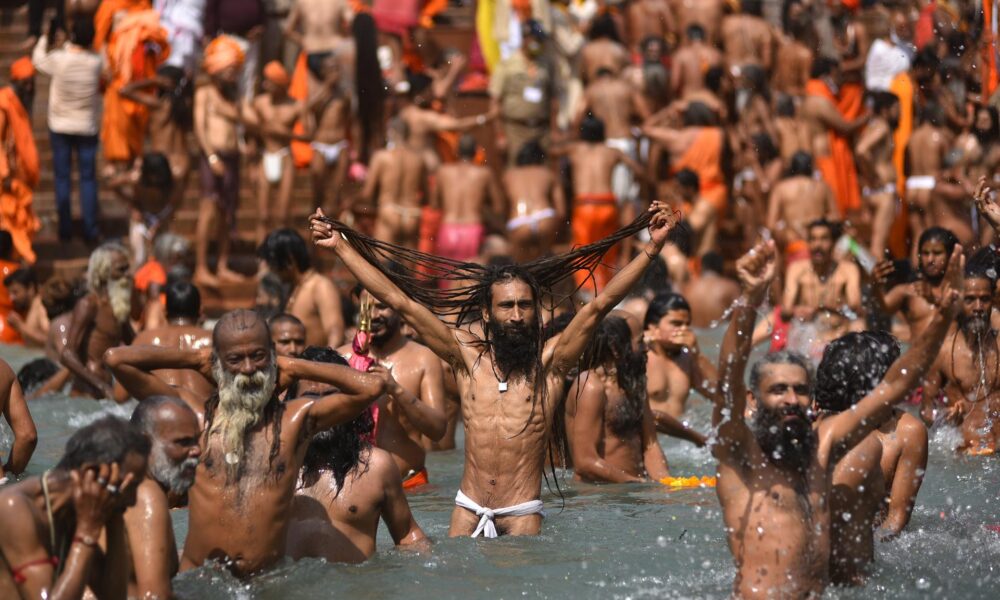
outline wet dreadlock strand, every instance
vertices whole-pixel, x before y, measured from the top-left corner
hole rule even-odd
[[[498,268],[439,257],[379,240],[361,233],[336,220],[324,216],[319,219],[328,224],[368,262],[374,266],[411,298],[441,317],[453,317],[460,323],[477,320],[479,307],[477,303],[493,280],[492,273]],[[630,224],[598,242],[575,248],[567,253],[537,259],[519,266],[533,277],[543,292],[548,293],[561,282],[573,276],[576,271],[584,270],[590,272],[590,277],[575,286],[572,291],[551,303],[555,306],[573,295],[593,278],[593,271],[600,265],[604,255],[615,245],[647,228],[653,216],[651,212],[645,212]],[[427,285],[428,278],[453,282],[456,286],[445,289]],[[403,269],[389,271],[385,265],[390,261],[405,265]]]

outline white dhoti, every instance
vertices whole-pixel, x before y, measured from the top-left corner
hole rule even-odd
[[[475,538],[482,535],[486,538],[498,538],[494,521],[495,517],[512,516],[525,516],[535,514],[540,514],[544,516],[542,500],[534,500],[504,508],[489,509],[481,506],[459,490],[455,500],[457,506],[464,508],[480,516],[480,520],[476,528],[470,537]]]
[[[907,190],[933,190],[935,186],[936,181],[934,176],[911,176],[907,178],[905,186]]]
[[[626,165],[618,163],[612,170],[612,189],[620,206],[627,202],[635,202],[638,197],[638,185],[632,172]],[[633,160],[637,160],[637,146],[635,138],[608,138],[604,143],[609,147],[617,149]]]

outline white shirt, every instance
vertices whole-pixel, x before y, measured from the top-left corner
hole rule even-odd
[[[101,86],[101,77],[103,58],[95,52],[67,42],[63,47],[51,52],[47,51],[47,36],[41,36],[33,52],[32,61],[37,70],[51,77],[48,106],[48,127],[55,133],[91,136],[98,134],[103,101]]]
[[[898,46],[877,38],[871,45],[865,64],[865,86],[870,91],[889,91],[892,80],[900,73],[907,71],[910,67],[910,59],[906,52]]]

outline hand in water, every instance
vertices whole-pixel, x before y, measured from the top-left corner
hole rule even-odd
[[[313,241],[316,246],[332,250],[335,249],[340,237],[334,230],[333,226],[323,220],[326,218],[322,208],[317,208],[316,212],[310,216],[310,229],[312,233]]]
[[[978,211],[990,224],[995,229],[1000,228],[1000,205],[991,190],[987,185],[986,176],[981,176],[977,184],[973,196],[976,207]]]
[[[964,400],[959,399],[955,401],[946,409],[945,418],[946,422],[955,425],[959,425],[963,420],[969,411],[969,404]]]
[[[776,272],[775,247],[773,240],[758,244],[739,259],[736,264],[736,269],[741,286],[745,294],[762,300],[775,276]]]

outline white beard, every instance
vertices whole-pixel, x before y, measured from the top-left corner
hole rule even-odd
[[[194,483],[194,470],[199,462],[199,458],[188,458],[176,464],[172,464],[167,457],[160,443],[154,442],[150,454],[150,472],[153,478],[170,492],[179,495],[185,494]],[[188,471],[192,475],[187,475]]]
[[[111,308],[115,318],[120,324],[124,324],[130,317],[132,308],[132,280],[128,277],[123,277],[116,280],[110,280],[107,284],[106,288]]]
[[[217,358],[213,363],[213,375],[218,384],[219,403],[213,422],[210,434],[220,433],[222,437],[222,448],[228,476],[235,479],[244,456],[246,431],[258,424],[263,416],[264,409],[272,399],[277,380],[277,371],[276,360],[272,353],[270,365],[266,370],[260,370],[250,375],[234,374],[223,368]]]

